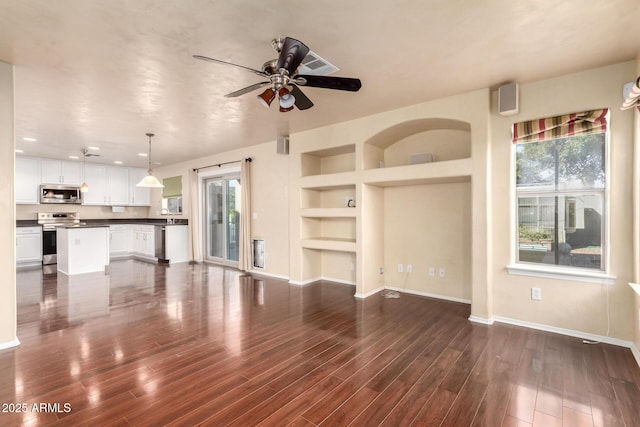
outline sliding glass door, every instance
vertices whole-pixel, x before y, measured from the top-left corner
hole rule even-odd
[[[213,261],[232,264],[237,264],[239,255],[239,236],[241,201],[240,191],[241,191],[239,176],[226,176],[206,179],[204,183],[205,199],[205,232],[206,258]]]

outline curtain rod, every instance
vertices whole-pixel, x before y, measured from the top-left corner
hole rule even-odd
[[[249,157],[244,159],[231,161],[214,164],[197,168],[193,168],[193,172],[197,172],[202,169],[213,167],[220,167],[224,165],[241,162],[244,160],[248,162],[249,162],[253,161],[251,157]]]

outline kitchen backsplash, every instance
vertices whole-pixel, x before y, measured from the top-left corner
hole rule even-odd
[[[91,206],[75,205],[49,204],[35,204],[33,205],[16,205],[16,220],[36,220],[38,212],[80,212],[80,219],[93,219],[136,218],[148,218],[150,207],[138,207],[130,206],[124,207],[124,212],[120,213],[113,213],[111,206]]]

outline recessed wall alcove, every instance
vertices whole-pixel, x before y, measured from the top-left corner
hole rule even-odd
[[[375,135],[364,143],[363,170],[411,165],[410,156],[426,154],[430,155],[432,163],[471,158],[471,127],[469,123],[457,120],[437,118],[426,118],[399,123]]]
[[[471,177],[472,171],[471,148],[471,127],[469,123],[457,120],[437,118],[424,118],[396,124],[367,139],[362,146],[363,192],[366,196],[362,208],[363,225],[362,234],[366,239],[378,235],[377,243],[363,242],[358,253],[365,261],[364,280],[369,282],[376,279],[377,266],[383,266],[385,275],[377,277],[385,287],[412,293],[464,302],[471,302]]]

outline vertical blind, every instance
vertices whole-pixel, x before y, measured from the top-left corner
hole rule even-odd
[[[606,133],[608,122],[608,109],[602,109],[582,112],[515,123],[513,126],[513,137],[512,142],[515,144],[544,141],[558,138],[599,133]]]

